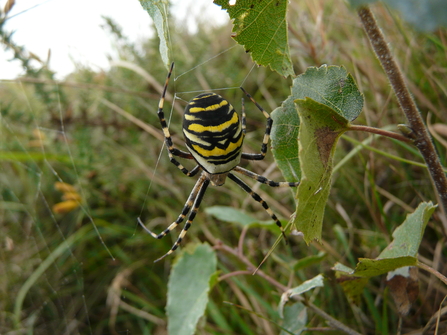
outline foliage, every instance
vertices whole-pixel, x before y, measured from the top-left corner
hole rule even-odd
[[[437,278],[446,266],[445,232],[441,211],[428,201],[437,199],[425,164],[407,136],[384,138],[395,133],[396,125],[405,122],[375,55],[366,47],[365,36],[355,12],[338,2],[306,0],[287,4],[288,40],[273,38],[287,44],[294,73],[305,73],[291,81],[265,67],[252,70],[252,61],[242,47],[231,48],[231,26],[210,28],[208,18],[198,19],[198,33],[187,32],[173,17],[169,21],[168,51],[176,63],[176,80],[167,97],[166,111],[176,94],[170,126],[176,144],[181,147],[181,106],[196,94],[185,92],[224,88],[222,94],[240,110],[241,90],[227,88],[242,84],[266,110],[273,110],[272,150],[280,171],[270,157],[250,165],[250,169],[273,180],[303,181],[297,197],[288,189],[255,188],[283,220],[284,226],[290,216],[299,232],[291,230],[288,243],[275,243],[281,234],[258,205],[231,183],[209,191],[181,250],[160,262],[152,263],[170,248],[176,236],[155,240],[137,226],[138,216],[156,231],[162,230],[178,216],[195,180],[182,175],[169,161],[164,150],[156,109],[166,73],[165,61],[160,59],[158,35],[141,45],[131,45],[113,20],[105,20],[120,54],[111,70],[98,73],[83,66],[57,85],[45,62],[15,82],[0,82],[0,228],[2,239],[0,251],[0,334],[12,331],[37,334],[88,333],[164,333],[173,326],[171,333],[224,334],[285,334],[316,333],[335,329],[353,334],[397,334],[400,317],[402,321],[401,333],[445,330],[444,314],[436,327],[438,313],[447,289]],[[445,76],[446,30],[421,35],[378,4],[372,8],[403,70],[416,101],[434,136],[441,163],[446,166],[445,125],[447,121]],[[394,287],[384,273],[402,266],[417,266],[432,273],[415,275],[419,285],[419,298],[410,299],[407,310],[396,309]],[[258,152],[265,120],[246,103],[248,132],[243,151]],[[18,51],[15,56],[29,66],[31,57],[0,24],[3,45]],[[309,181],[315,184],[307,197],[322,196],[319,204],[307,209],[310,215],[300,213]],[[328,127],[337,134],[322,146],[321,128]],[[312,215],[319,217],[319,230],[304,231]],[[411,282],[411,275],[393,275]],[[244,7],[250,1],[236,1]],[[414,289],[403,292],[410,296]]]

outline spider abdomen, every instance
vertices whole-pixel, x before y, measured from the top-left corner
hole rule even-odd
[[[211,174],[218,174],[225,173],[230,171],[240,163],[241,151],[244,136],[241,123],[238,115],[230,103],[219,95],[214,93],[205,93],[197,96],[190,101],[185,109],[183,120],[183,131],[187,147],[199,165],[206,171]]]

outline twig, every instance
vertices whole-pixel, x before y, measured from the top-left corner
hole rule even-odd
[[[447,209],[447,178],[443,170],[438,156],[418,109],[407,87],[400,69],[393,57],[386,41],[370,9],[366,7],[363,7],[358,10],[358,14],[374,51],[380,62],[387,76],[394,91],[400,106],[408,121],[412,134],[414,144],[418,148],[427,164],[432,181],[438,194],[441,205],[441,210],[443,214],[444,234],[447,234],[447,219],[446,215]]]
[[[417,265],[420,268],[430,273],[436,277],[440,280],[446,285],[447,285],[447,277],[442,274],[436,270],[429,266],[419,261]]]
[[[304,301],[303,303],[310,309],[323,318],[329,323],[329,325],[348,334],[353,335],[361,335],[361,334],[352,329],[348,327],[325,312],[316,306],[309,302]]]
[[[234,249],[228,246],[223,244],[219,244],[214,247],[216,249],[222,250],[235,256],[245,264],[246,264],[248,271],[252,271],[256,268],[242,253],[240,253],[238,249]],[[277,281],[266,274],[261,270],[258,270],[255,274],[263,278],[269,282],[282,292],[285,292],[288,288]],[[249,273],[253,274],[253,272]]]
[[[367,126],[359,125],[350,125],[348,130],[355,131],[360,131],[367,132],[387,137],[395,139],[404,142],[409,143],[413,143],[413,140],[412,140],[405,136],[401,134],[392,132],[382,129]]]

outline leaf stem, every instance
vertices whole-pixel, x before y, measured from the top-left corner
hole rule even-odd
[[[409,91],[405,82],[401,71],[395,60],[381,31],[371,11],[368,7],[363,7],[358,10],[358,14],[374,51],[380,62],[387,76],[394,91],[400,106],[406,117],[413,134],[413,142],[422,155],[427,164],[431,178],[437,192],[441,205],[441,210],[443,214],[444,233],[447,234],[447,219],[446,215],[447,209],[447,178],[442,168],[440,161],[425,125],[418,109]]]
[[[409,143],[413,143],[413,140],[401,134],[389,131],[383,129],[377,128],[361,125],[350,125],[348,130],[355,131],[360,131],[367,132],[387,137],[395,139],[404,142]]]
[[[419,261],[418,260],[417,266],[422,269],[430,273],[435,276],[440,280],[446,285],[447,285],[447,277],[442,274],[436,270],[429,266]]]

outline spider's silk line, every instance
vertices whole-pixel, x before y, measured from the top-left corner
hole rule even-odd
[[[244,79],[242,81],[240,85],[240,87],[243,87],[245,82],[246,82],[251,73],[254,69],[256,64],[254,62],[251,68],[248,72]]]
[[[214,56],[203,62],[184,72],[176,77],[174,77],[174,81],[175,81],[182,76],[187,74],[192,71],[201,66],[216,58],[224,53],[225,53],[234,48],[238,45],[236,44],[224,50]]]

